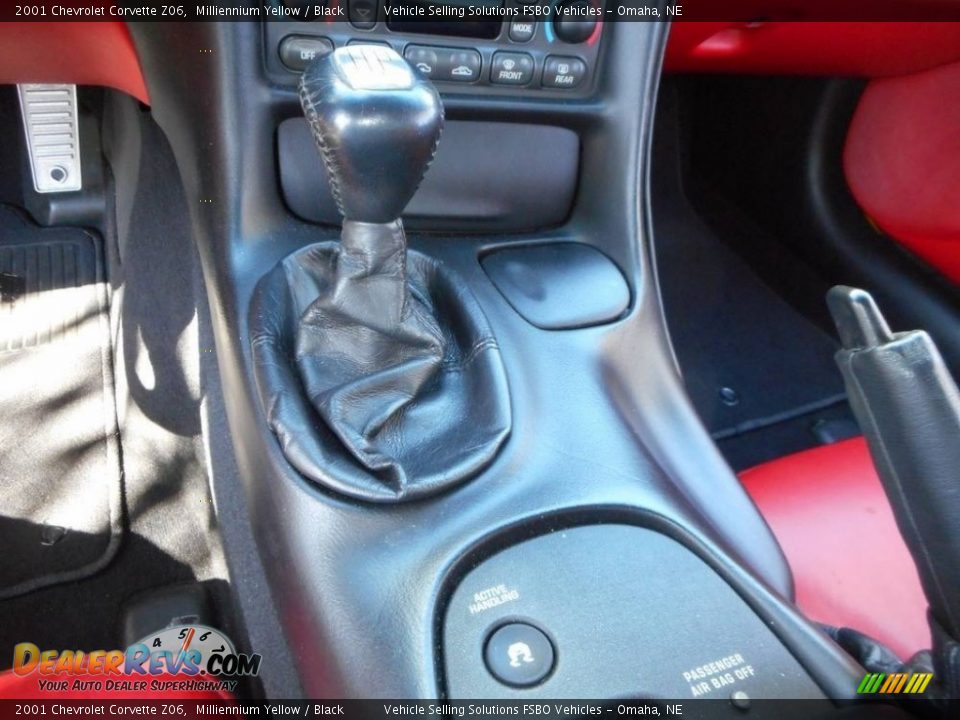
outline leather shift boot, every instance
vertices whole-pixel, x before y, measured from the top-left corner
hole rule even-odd
[[[404,411],[439,372],[444,354],[444,341],[441,330],[424,301],[412,293],[407,281],[405,240],[399,220],[386,225],[345,222],[330,284],[301,316],[296,343],[297,364],[311,403],[354,456],[373,471],[387,468],[396,460],[392,442],[378,442],[396,432]]]
[[[463,283],[429,257],[407,250],[401,222],[376,224],[345,221],[341,242],[310,246],[286,258],[258,285],[252,315],[255,374],[268,419],[291,463],[306,476],[340,492],[370,501],[396,502],[430,494],[469,478],[489,463],[508,434],[511,425],[508,390],[498,346],[477,303]]]

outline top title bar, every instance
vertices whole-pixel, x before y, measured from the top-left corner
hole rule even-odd
[[[404,21],[434,21],[439,17],[452,22],[519,18],[548,21],[562,12],[568,13],[577,8],[591,12],[592,19],[608,22],[702,21],[756,23],[778,21],[960,21],[960,0],[803,0],[799,3],[788,0],[692,0],[676,3],[652,2],[570,2],[566,0],[496,0],[492,2],[483,0],[422,0],[415,4],[422,12],[404,15]],[[107,21],[192,21],[196,22],[251,21],[280,21],[329,22],[349,20],[349,0],[219,0],[184,3],[173,0],[63,0],[59,2],[36,0],[32,2],[4,4],[0,8],[0,20],[7,22],[28,21],[88,22]],[[380,0],[381,17],[388,17],[396,10],[389,0]],[[410,2],[403,2],[404,12],[409,13]]]

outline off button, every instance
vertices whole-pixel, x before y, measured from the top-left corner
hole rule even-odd
[[[499,628],[491,635],[487,642],[484,655],[486,665],[489,671],[496,679],[505,684],[516,687],[529,687],[541,683],[552,671],[555,661],[555,655],[553,647],[547,636],[534,626],[524,623],[510,623]]]
[[[586,64],[579,58],[573,57],[549,56],[546,60],[542,80],[542,86],[550,88],[572,89],[580,85],[586,74]]]
[[[279,55],[282,62],[288,69],[299,72],[304,70],[311,61],[318,57],[323,56],[333,51],[333,45],[330,40],[320,37],[290,35],[283,38],[279,46]]]

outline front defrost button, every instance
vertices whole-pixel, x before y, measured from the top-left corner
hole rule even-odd
[[[493,55],[491,73],[491,82],[495,84],[520,85],[527,85],[533,79],[534,62],[531,56],[525,53],[498,52]]]

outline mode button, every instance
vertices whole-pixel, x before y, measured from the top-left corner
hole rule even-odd
[[[525,20],[513,20],[510,24],[508,32],[509,38],[515,42],[527,42],[532,39],[535,33],[536,25],[534,20],[523,19]]]

